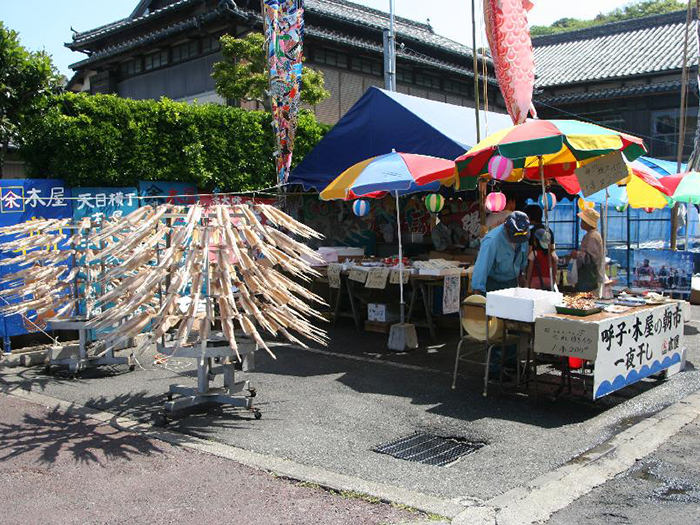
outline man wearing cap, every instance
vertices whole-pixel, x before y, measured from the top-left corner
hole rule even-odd
[[[471,288],[477,292],[484,293],[518,286],[518,279],[527,266],[528,262],[528,244],[530,229],[530,223],[526,213],[515,211],[510,214],[505,223],[491,230],[482,240],[472,276]]]
[[[604,247],[601,235],[597,228],[600,215],[595,209],[587,208],[577,214],[581,221],[581,227],[587,232],[582,241],[579,250],[571,252],[571,258],[575,260],[577,265],[578,277],[576,285],[576,290],[582,292],[589,292],[598,290],[599,286],[606,282],[604,259]]]

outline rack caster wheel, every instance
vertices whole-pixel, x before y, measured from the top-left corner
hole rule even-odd
[[[172,401],[173,397],[173,394],[172,393],[168,393],[167,392],[166,397],[168,401]]]
[[[249,395],[249,397],[253,398],[256,397],[257,393],[255,388],[250,388],[248,389]]]
[[[168,420],[165,414],[161,413],[155,413],[152,418],[152,422],[153,426],[158,427],[162,427],[160,428],[167,426],[168,422]]]
[[[129,364],[129,371],[132,372],[136,369],[136,365],[135,364],[131,364],[130,366]]]
[[[262,418],[262,414],[259,410],[255,409],[254,411],[253,409],[253,413],[256,420],[260,420]]]
[[[50,365],[46,365],[44,368],[44,374],[48,375],[52,375],[52,369]]]

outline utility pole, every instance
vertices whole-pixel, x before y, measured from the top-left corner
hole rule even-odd
[[[383,41],[385,81],[385,89],[392,91],[396,91],[396,47],[394,23],[394,0],[389,0],[390,18],[390,27],[383,30]]]

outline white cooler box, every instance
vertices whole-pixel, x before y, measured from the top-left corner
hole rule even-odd
[[[536,318],[547,314],[556,313],[555,304],[561,304],[563,297],[562,293],[549,291],[524,288],[511,288],[487,293],[486,314],[493,317],[530,323],[534,322]]]

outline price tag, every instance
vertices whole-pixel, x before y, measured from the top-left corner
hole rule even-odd
[[[341,272],[341,264],[332,263],[327,266],[327,274],[330,288],[334,288],[336,289],[340,288],[341,282],[340,276]]]
[[[399,284],[401,272],[397,269],[392,268],[391,271],[389,281],[392,284]],[[409,281],[409,277],[410,273],[404,269],[403,274],[403,281],[406,285]]]
[[[364,268],[354,267],[350,270],[348,278],[353,281],[363,283],[366,281],[368,273]]]
[[[368,273],[367,279],[365,283],[365,288],[380,289],[385,289],[389,275],[390,269],[383,267],[379,267],[377,268],[372,268]]]

